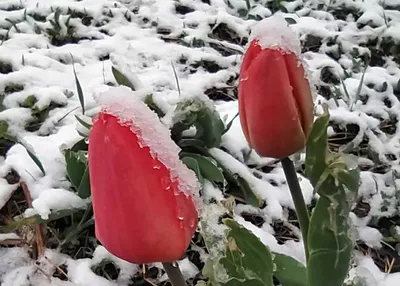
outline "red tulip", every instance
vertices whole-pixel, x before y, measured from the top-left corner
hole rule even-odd
[[[304,69],[294,52],[280,49],[275,47],[266,47],[260,43],[260,39],[254,38],[244,56],[240,72],[239,85],[239,111],[242,128],[249,144],[259,155],[274,158],[284,158],[300,150],[304,147],[313,122],[313,101],[308,80],[306,79]]]
[[[122,100],[116,108],[105,108],[96,118],[90,134],[89,142],[89,164],[93,206],[95,219],[95,228],[96,236],[108,251],[120,258],[132,263],[172,262],[181,258],[188,246],[197,226],[198,214],[192,199],[192,195],[183,189],[184,185],[194,193],[198,190],[198,183],[193,172],[188,169],[179,161],[178,154],[170,151],[179,150],[170,137],[162,139],[160,133],[169,135],[168,131],[160,122],[154,113],[147,108],[141,100],[135,99],[132,105],[127,107]],[[121,88],[116,88],[114,93],[107,96],[115,96],[114,101],[118,101],[118,93],[123,93],[127,96],[134,97],[138,96]],[[154,132],[154,142],[147,141],[142,138]],[[167,150],[157,150],[160,144],[171,148]],[[132,114],[132,121],[126,121],[125,114]],[[174,174],[180,169],[181,173]],[[170,165],[172,161],[174,166]]]

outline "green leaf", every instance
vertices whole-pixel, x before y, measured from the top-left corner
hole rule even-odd
[[[31,159],[32,159],[37,166],[39,168],[43,175],[44,177],[46,174],[46,173],[43,166],[41,162],[37,157],[33,150],[31,150],[21,142],[19,140],[18,143],[22,145],[26,150]]]
[[[86,168],[83,174],[82,179],[77,192],[78,196],[82,198],[83,199],[87,198],[91,196],[90,180],[89,173],[89,168],[87,165]]]
[[[83,151],[88,151],[88,144],[87,144],[85,139],[81,139],[81,140],[74,144],[70,150],[74,152]]]
[[[227,245],[224,258],[223,256],[219,261],[226,271],[228,276],[226,283],[227,286],[236,285],[248,285],[273,286],[273,264],[271,252],[269,250],[255,235],[232,219],[223,219],[224,224],[230,228],[227,235]]]
[[[279,281],[282,286],[307,286],[307,276],[306,267],[302,263],[291,257],[283,254],[273,252],[273,262],[275,266],[274,275]]]
[[[320,187],[325,189],[329,188],[332,193],[335,192],[333,196],[321,196],[318,201],[312,213],[308,235],[308,240],[309,258],[307,266],[308,270],[308,286],[320,286],[322,281],[324,281],[324,286],[341,286],[347,275],[350,267],[351,255],[353,248],[353,244],[351,238],[349,237],[350,229],[348,216],[350,211],[349,205],[346,199],[346,195],[342,185],[337,186],[333,177],[329,176]]]
[[[127,86],[128,87],[134,91],[136,90],[134,86],[130,80],[121,72],[113,66],[112,67],[112,72],[116,81],[119,85]]]
[[[8,125],[7,121],[1,120],[0,123],[0,138],[4,138],[4,135],[7,133],[9,125]]]
[[[73,69],[75,80],[78,96],[82,110],[82,114],[86,113],[85,112],[85,105],[83,91],[81,85],[77,76],[74,64],[74,62],[71,64],[73,65]],[[71,56],[73,62],[73,58],[71,54]]]
[[[75,115],[76,120],[84,127],[88,129],[89,130],[91,130],[92,124],[91,124],[87,122],[81,118],[79,116]]]
[[[162,117],[166,114],[155,104],[152,93],[146,96],[145,101],[144,101],[147,106],[157,114],[160,119]]]
[[[190,169],[194,171],[200,183],[202,184],[204,183],[204,179],[201,173],[198,163],[194,158],[190,157],[185,157],[181,159],[184,164]]]
[[[64,151],[65,161],[66,159],[66,165],[67,175],[71,183],[77,192],[80,197],[84,199],[91,195],[90,186],[90,182],[88,168],[88,164],[85,151],[81,151],[75,152],[69,149]]]
[[[353,245],[350,235],[349,214],[358,191],[359,179],[359,173],[356,162],[348,156],[330,153],[328,149],[327,131],[329,116],[326,112],[324,115],[320,116],[314,124],[307,146],[306,163],[306,173],[314,187],[314,191],[318,193],[320,197],[312,213],[308,233],[308,247],[309,255],[307,267],[308,286],[320,286],[322,280],[325,286],[342,286],[349,270]]]
[[[197,161],[198,166],[201,174],[204,178],[210,181],[223,183],[225,180],[221,170],[218,168],[216,164],[211,161],[215,161],[211,158],[206,157],[198,154],[193,153],[181,152],[181,154],[180,154],[182,158],[192,158]]]
[[[174,125],[171,131],[173,139],[178,143],[182,138],[182,132],[194,126],[197,132],[194,138],[203,141],[208,148],[219,147],[221,143],[221,139],[225,126],[218,113],[213,106],[211,106],[199,98],[186,98],[178,103],[173,118]]]
[[[230,129],[234,121],[239,115],[239,113],[237,113],[230,121],[227,125],[223,132],[222,131],[222,135],[228,132]]]
[[[307,142],[306,148],[306,152],[305,171],[307,176],[314,187],[317,183],[320,177],[326,168],[326,156],[328,151],[327,130],[328,125],[329,121],[329,114],[327,112],[317,118],[313,125],[313,127]]]

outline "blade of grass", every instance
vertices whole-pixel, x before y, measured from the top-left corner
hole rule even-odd
[[[72,54],[71,55],[72,63],[75,80],[78,96],[82,109],[82,114],[86,113],[85,112],[84,96],[83,93],[81,85],[77,76],[74,64],[74,60]]]
[[[17,142],[20,144],[25,148],[27,152],[30,157],[41,171],[44,177],[46,174],[46,173],[43,166],[41,162],[33,151],[29,150],[30,149],[21,142]]]
[[[181,91],[179,82],[175,67],[174,66],[174,65],[171,61],[171,63],[173,70],[175,79],[177,86],[179,96],[181,95]]]
[[[365,62],[365,67],[360,80],[355,96],[355,99],[351,106],[350,111],[352,111],[355,104],[359,99],[361,93],[363,82],[364,84],[364,79],[366,71],[369,65],[370,60],[368,58]]]

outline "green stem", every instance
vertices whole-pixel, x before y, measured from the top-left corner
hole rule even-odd
[[[289,188],[291,193],[300,227],[302,234],[304,246],[305,250],[306,260],[308,260],[308,254],[309,256],[308,250],[307,241],[309,225],[309,221],[310,219],[307,207],[299,184],[298,179],[293,163],[290,159],[286,157],[286,158],[282,159],[281,161]]]
[[[166,272],[169,278],[172,285],[173,286],[187,286],[187,284],[184,278],[183,277],[179,267],[177,263],[176,262],[170,263],[172,262],[164,262],[163,265],[164,269]]]

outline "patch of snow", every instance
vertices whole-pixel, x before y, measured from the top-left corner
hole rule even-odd
[[[286,21],[282,16],[278,15],[273,16],[269,17],[262,20],[252,27],[251,40],[256,39],[260,45],[264,49],[280,49],[285,52],[292,52],[296,54],[296,55],[300,55],[301,51],[300,42],[297,35],[295,33],[288,25]]]

